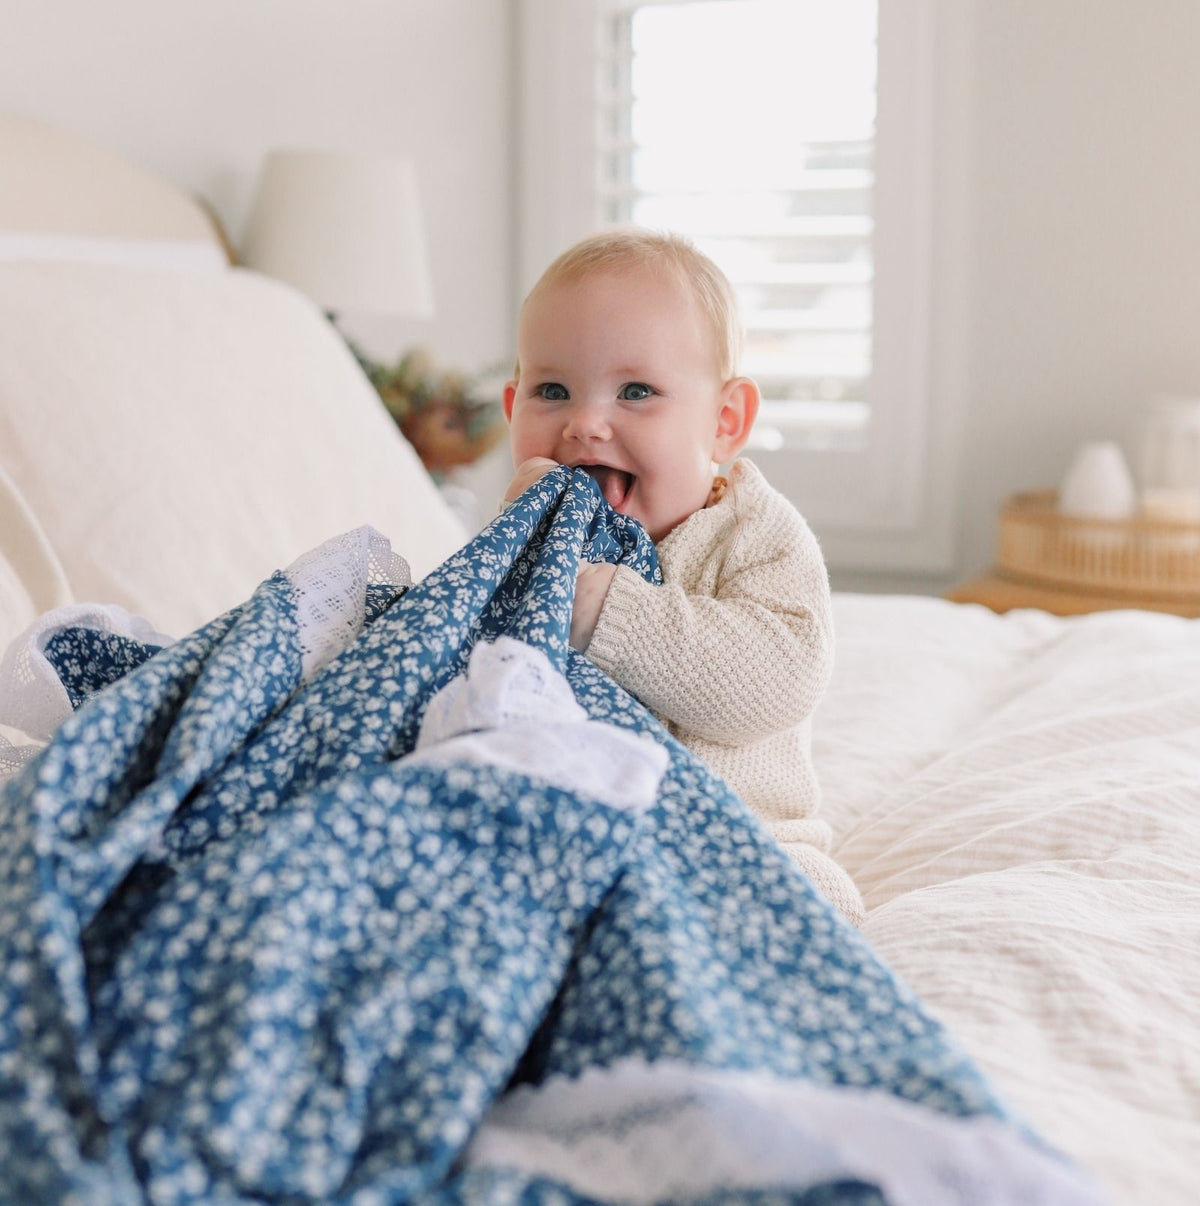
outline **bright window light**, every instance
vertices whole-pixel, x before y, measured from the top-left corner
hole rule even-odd
[[[670,0],[652,4],[613,0],[606,23],[600,176],[604,219],[611,223],[630,223],[685,233],[724,268],[739,294],[748,335],[743,370],[757,379],[764,393],[761,435],[775,445],[852,446],[861,440],[869,415],[866,392],[872,366],[873,218],[878,16],[876,0]]]

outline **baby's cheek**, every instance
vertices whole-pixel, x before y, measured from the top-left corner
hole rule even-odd
[[[524,463],[536,457],[543,455],[539,450],[536,440],[531,439],[530,434],[526,431],[521,431],[515,425],[510,431],[510,444],[514,466],[519,467]]]
[[[554,435],[543,425],[519,420],[512,425],[510,436],[515,464],[538,457],[553,458]]]

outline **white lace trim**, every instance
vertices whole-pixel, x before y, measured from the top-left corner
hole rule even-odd
[[[882,1092],[789,1081],[753,1073],[702,1070],[684,1064],[630,1059],[605,1070],[590,1070],[577,1079],[557,1078],[539,1087],[521,1086],[497,1103],[484,1119],[466,1154],[467,1164],[512,1168],[562,1181],[581,1193],[632,1203],[690,1200],[714,1191],[800,1188],[835,1178],[858,1178],[879,1184],[891,1206],[1097,1206],[1104,1197],[1072,1168],[1022,1141],[1010,1128],[990,1117],[956,1118],[932,1112]]]
[[[360,634],[364,625],[367,586],[372,585],[410,586],[412,581],[409,564],[392,550],[387,538],[367,525],[331,539],[300,556],[285,571],[295,593],[303,678],[307,681]]]
[[[415,749],[404,761],[441,765],[464,760],[533,775],[624,810],[643,811],[653,803],[669,760],[666,750],[651,738],[588,719],[566,681],[540,650],[504,635],[493,642],[478,642],[472,651],[466,671],[437,693],[428,703]]]
[[[392,551],[388,540],[372,528],[363,527],[334,538],[301,556],[285,571],[295,592],[304,675],[306,680],[360,633],[364,623],[367,586],[375,584],[410,585],[411,576],[407,562]],[[72,711],[69,697],[42,651],[55,632],[65,627],[85,627],[164,647],[174,640],[156,630],[150,622],[114,604],[74,604],[47,611],[14,640],[0,661],[0,723],[11,726],[36,739],[47,740]],[[6,740],[1,767],[16,761],[13,743]]]
[[[0,724],[13,726],[34,739],[47,740],[72,711],[69,696],[43,652],[53,634],[65,627],[81,627],[126,637],[149,644],[170,645],[173,639],[159,632],[146,620],[116,605],[74,604],[47,611],[13,641],[0,661]]]
[[[27,740],[27,735],[9,728],[6,732],[0,732],[0,780],[15,774],[44,747],[44,742],[33,743]],[[16,744],[10,737],[16,736],[20,744]]]

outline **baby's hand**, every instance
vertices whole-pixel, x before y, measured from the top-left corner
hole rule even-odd
[[[534,457],[523,462],[518,467],[503,497],[503,502],[507,503],[514,500],[543,475],[559,466],[558,462],[542,457]]]
[[[571,622],[570,645],[581,652],[585,651],[592,637],[610,584],[615,573],[616,566],[608,563],[580,562]]]

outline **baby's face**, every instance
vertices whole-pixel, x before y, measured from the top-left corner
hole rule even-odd
[[[526,303],[518,331],[520,378],[505,387],[505,408],[510,421],[514,465],[534,457],[545,457],[592,473],[612,507],[639,520],[656,542],[705,503],[710,492],[724,392],[709,324],[698,302],[682,281],[641,270],[615,270],[584,279],[541,286]]]

